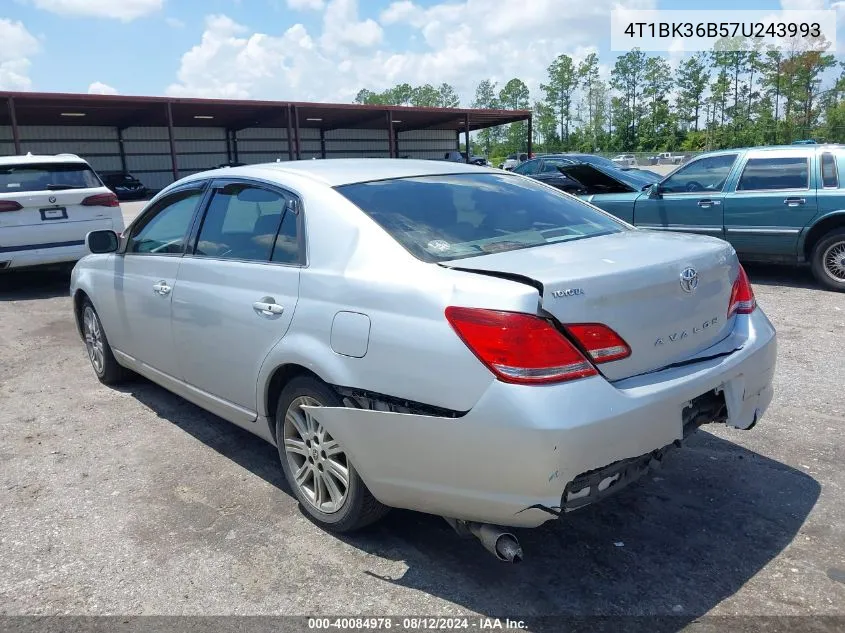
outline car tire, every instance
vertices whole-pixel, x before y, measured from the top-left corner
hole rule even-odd
[[[105,332],[96,310],[90,300],[86,299],[82,305],[81,316],[81,326],[82,336],[91,363],[96,375],[100,382],[106,385],[114,385],[124,381],[130,376],[130,372],[118,363],[112,351]]]
[[[342,533],[358,530],[382,518],[390,510],[374,498],[343,451],[341,447],[319,423],[305,415],[300,405],[339,407],[344,406],[339,396],[330,386],[312,377],[300,376],[290,381],[280,393],[276,410],[276,436],[279,455],[286,480],[302,508],[311,520],[326,530]],[[320,449],[333,442],[339,452],[333,457]],[[337,502],[329,489],[328,483],[334,484],[334,492],[343,492],[342,501]],[[332,473],[346,472],[346,492],[341,490],[342,480]],[[301,473],[302,482],[297,481],[296,473]],[[304,450],[308,455],[292,452]],[[331,499],[319,503],[327,495]],[[293,414],[290,421],[287,413]]]
[[[838,291],[845,291],[845,228],[838,228],[827,233],[813,246],[811,257],[811,266],[813,274],[820,283],[827,288]]]

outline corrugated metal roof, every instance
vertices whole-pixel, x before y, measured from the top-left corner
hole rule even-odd
[[[395,130],[428,129],[462,130],[468,116],[470,131],[528,119],[532,113],[526,110],[490,110],[319,103],[283,101],[237,100],[22,92],[0,92],[0,126],[12,123],[9,104],[13,103],[18,125],[98,125],[119,127],[167,125],[167,109],[170,108],[175,126],[209,126],[237,129],[256,127],[283,127],[298,119],[300,128],[345,129],[386,129],[391,115]]]

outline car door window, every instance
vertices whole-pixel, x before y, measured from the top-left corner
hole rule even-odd
[[[838,171],[835,157],[832,153],[826,152],[821,155],[821,169],[823,188],[838,188],[839,184],[838,179]]]
[[[132,254],[157,254],[180,255],[185,252],[185,241],[195,210],[203,195],[203,188],[180,191],[167,196],[161,200],[142,217],[133,229],[127,244],[126,252]]]
[[[666,193],[711,192],[718,192],[722,190],[733,166],[737,158],[737,154],[725,154],[702,158],[689,163],[664,180],[661,184],[661,190]]]
[[[278,192],[252,185],[237,183],[215,189],[202,223],[194,253],[198,256],[256,261],[270,261],[279,230],[282,217],[287,205],[287,198]]]
[[[737,191],[785,190],[790,189],[807,189],[809,185],[809,161],[807,157],[796,156],[794,157],[752,158],[748,160],[744,168],[737,187]]]
[[[536,174],[540,172],[541,162],[540,160],[530,160],[532,161],[527,161],[519,165],[513,169],[513,172],[518,174],[525,175],[532,175]]]
[[[569,165],[573,164],[573,161],[566,159],[544,159],[542,166],[541,173],[560,174],[558,167],[563,166]]]

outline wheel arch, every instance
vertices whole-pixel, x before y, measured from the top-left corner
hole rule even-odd
[[[301,376],[311,377],[325,383],[327,382],[313,371],[297,363],[292,362],[279,365],[273,369],[264,385],[261,402],[264,408],[271,436],[276,440],[276,429],[275,419],[277,403],[283,389],[294,379]]]
[[[820,239],[830,231],[839,228],[845,228],[845,210],[841,210],[830,214],[820,219],[814,224],[810,228],[805,235],[802,247],[802,251],[806,261],[811,260],[813,249]]]
[[[78,289],[74,292],[73,299],[73,308],[74,318],[78,333],[82,336],[82,312],[83,306],[86,300],[90,302],[91,300],[87,293],[83,289]]]

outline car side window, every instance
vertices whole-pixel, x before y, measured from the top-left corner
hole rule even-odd
[[[175,192],[156,203],[155,207],[143,216],[132,230],[127,244],[126,253],[149,254],[171,254],[181,255],[185,249],[185,238],[188,233],[195,210],[203,195],[203,188],[197,188]]]
[[[287,204],[286,198],[280,193],[254,185],[242,183],[232,183],[214,190],[201,226],[194,254],[198,256],[268,262],[271,255],[279,230],[281,220]]]
[[[737,191],[782,190],[799,189],[807,189],[809,185],[809,161],[807,157],[801,156],[770,158],[752,158],[747,161],[737,186]]]
[[[838,175],[838,171],[835,157],[832,153],[826,152],[821,154],[821,165],[822,183],[824,188],[839,188]]]
[[[532,160],[524,162],[513,169],[513,172],[518,174],[525,175],[533,175],[539,173],[541,165],[540,166],[541,160]]]
[[[738,154],[725,154],[721,155],[705,157],[691,162],[676,171],[661,183],[661,191],[668,193],[711,192],[717,192],[722,190],[736,160]]]
[[[556,174],[560,173],[557,167],[562,166],[571,165],[572,161],[565,159],[547,159],[543,161],[541,173],[549,173]]]
[[[297,215],[289,206],[283,214],[282,223],[275,241],[271,256],[271,261],[280,263],[291,264],[297,264],[301,262],[301,255],[299,245],[299,240]]]

